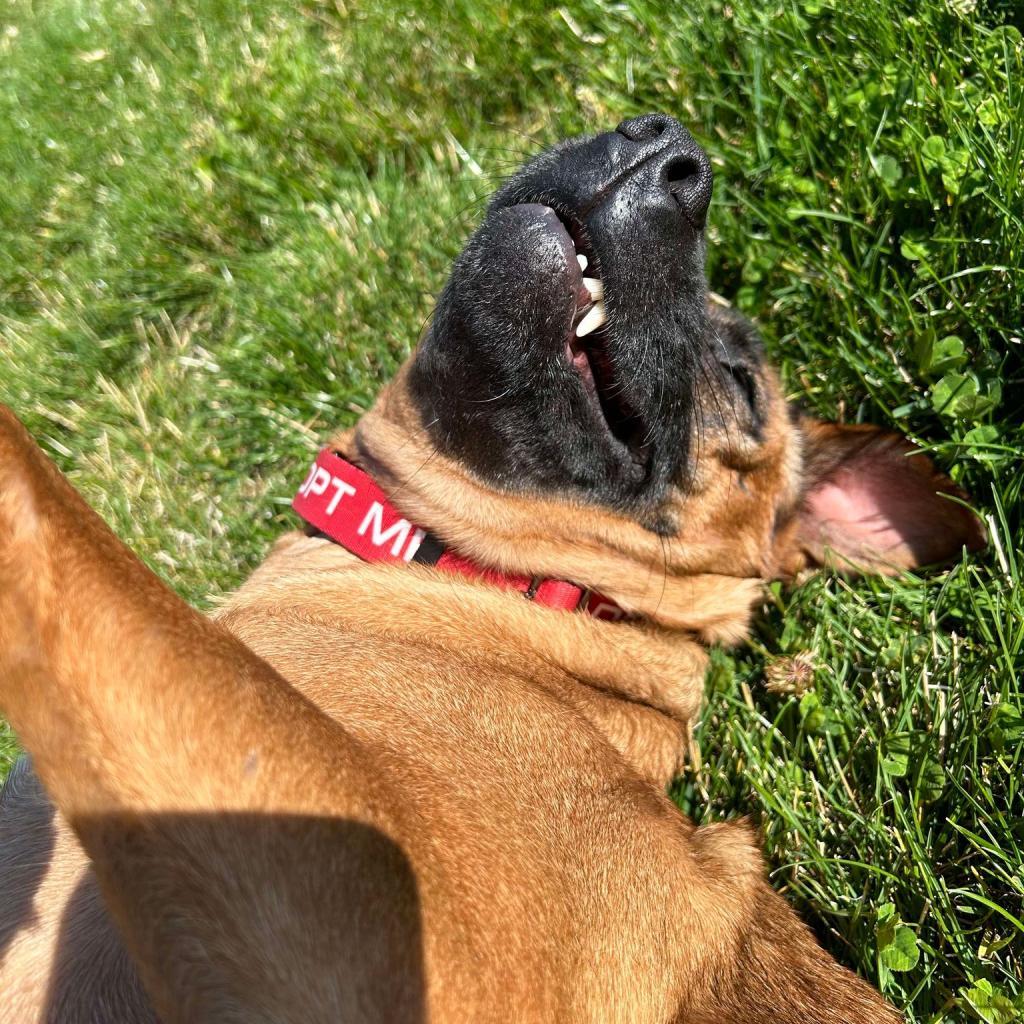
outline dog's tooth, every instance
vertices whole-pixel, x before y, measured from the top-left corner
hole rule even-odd
[[[606,310],[603,301],[597,301],[591,308],[576,328],[576,337],[583,337],[594,331],[604,323],[607,319]]]
[[[581,271],[586,271],[588,264],[588,260],[586,256],[582,254],[577,254],[576,258],[579,265]]]
[[[582,282],[590,294],[592,300],[597,302],[603,299],[603,284],[599,279],[587,277],[583,277]]]

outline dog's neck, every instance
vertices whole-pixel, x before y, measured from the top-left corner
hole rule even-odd
[[[737,577],[686,566],[679,549],[666,559],[666,539],[615,513],[592,504],[496,490],[479,480],[458,462],[438,452],[429,437],[407,387],[407,363],[355,427],[332,437],[332,447],[367,471],[386,492],[405,517],[439,536],[447,546],[476,562],[506,572],[569,580],[605,594],[625,609],[673,631],[687,633],[706,644],[739,641],[746,636],[752,609],[763,593],[760,578]]]
[[[313,592],[328,610],[359,608],[359,628],[402,635],[414,642],[436,645],[438,636],[459,635],[463,654],[530,678],[572,706],[642,773],[657,784],[667,783],[681,768],[689,733],[702,704],[707,642],[743,636],[758,589],[756,581],[707,574],[673,575],[663,572],[659,539],[621,529],[621,521],[599,509],[494,492],[435,450],[428,440],[400,373],[356,427],[332,438],[330,446],[371,474],[405,516],[429,529],[458,552],[501,571],[573,580],[606,593],[639,617],[629,622],[601,622],[584,615],[536,607],[516,595],[477,580],[457,578],[417,564],[401,568],[366,564],[328,540],[294,534],[284,538],[230,606],[280,601],[290,588],[302,587],[306,603]]]
[[[265,561],[217,614],[229,624],[238,615],[288,615],[294,599],[305,617],[335,622],[350,630],[437,649],[442,657],[466,659],[527,680],[574,709],[643,775],[660,786],[671,780],[681,768],[691,727],[700,710],[707,659],[705,648],[693,639],[643,621],[610,623],[581,614],[535,606],[517,594],[478,580],[418,565],[403,567],[367,563],[329,540],[293,532],[281,538]]]

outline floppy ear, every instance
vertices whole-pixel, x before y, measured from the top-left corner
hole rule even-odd
[[[871,426],[844,426],[803,418],[800,425],[804,441],[804,492],[794,537],[807,558],[814,563],[890,574],[925,564],[947,561],[956,556],[964,546],[973,551],[986,546],[985,534],[977,517],[955,499],[966,495],[947,477],[937,471],[929,458],[902,436]]]

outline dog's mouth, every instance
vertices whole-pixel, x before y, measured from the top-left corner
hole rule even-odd
[[[562,233],[561,243],[566,249],[567,277],[573,301],[564,347],[565,358],[575,375],[588,404],[595,426],[606,434],[608,442],[620,447],[638,469],[643,470],[649,456],[649,447],[645,442],[645,429],[641,412],[629,399],[626,384],[612,356],[613,339],[608,310],[613,297],[606,295],[598,258],[582,223],[549,207],[559,222],[551,228]]]
[[[710,165],[686,131],[673,120],[655,115],[622,124],[616,132],[566,142],[530,162],[494,196],[486,217],[457,260],[436,309],[431,328],[414,361],[413,393],[436,446],[497,486],[569,492],[621,508],[654,508],[668,483],[678,480],[687,457],[697,354],[708,333],[703,226],[711,189]]]

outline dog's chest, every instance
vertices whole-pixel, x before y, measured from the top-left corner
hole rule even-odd
[[[680,917],[666,882],[680,853],[678,818],[654,787],[644,782],[550,679],[541,684],[527,672],[509,672],[454,646],[427,645],[341,628],[329,631],[296,617],[273,621],[231,616],[230,627],[317,705],[377,753],[408,824],[408,834],[394,837],[410,859],[419,890],[426,953],[446,985],[485,1005],[532,1007],[539,1019],[619,1019],[608,1008],[630,1006],[630,1019],[637,1020],[636,971],[656,964],[663,979],[671,977],[672,922]],[[666,986],[650,989],[651,1020],[664,1020]],[[583,1007],[595,990],[604,993],[599,1005]]]

